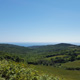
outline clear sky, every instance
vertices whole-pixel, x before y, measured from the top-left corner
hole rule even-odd
[[[0,42],[80,42],[80,0],[0,0]]]

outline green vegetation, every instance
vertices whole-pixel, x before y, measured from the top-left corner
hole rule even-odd
[[[52,45],[42,46],[25,47],[18,46],[9,44],[0,44],[0,75],[1,79],[0,80],[78,80],[80,79],[79,74],[80,76],[80,46],[78,46],[70,44],[61,43],[61,44]],[[52,77],[54,76],[58,76],[58,78]]]
[[[45,74],[56,76],[60,78],[60,79],[67,80],[80,80],[80,71],[76,70],[67,70],[63,68],[59,68],[51,66],[45,66],[41,65],[37,65],[33,67],[41,73],[47,73]]]
[[[10,61],[9,61],[4,60],[0,61],[0,80],[60,80],[56,77],[45,75],[39,75],[37,71],[33,69],[29,68],[23,64],[19,63],[12,62]]]
[[[10,44],[0,44],[0,51],[9,53],[18,54],[26,54],[30,51],[33,50],[26,47],[23,47]]]
[[[79,72],[80,68],[80,60],[75,60],[77,61],[69,62],[62,64],[62,67],[69,70],[78,70]]]

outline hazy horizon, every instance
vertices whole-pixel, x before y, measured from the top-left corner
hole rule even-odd
[[[34,46],[41,46],[52,45],[61,44],[59,43],[55,42],[57,43],[52,43],[50,42],[51,43],[47,42],[49,43],[43,42],[44,43],[38,42],[31,42],[33,43],[27,42],[26,43],[24,42],[19,43],[21,42],[16,42],[10,43],[12,42],[8,43],[10,42],[6,43],[0,43],[1,44],[11,44],[21,46],[27,47]],[[67,44],[80,45],[80,43],[67,43]]]

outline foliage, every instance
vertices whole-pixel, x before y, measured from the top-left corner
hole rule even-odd
[[[30,48],[26,47],[22,47],[14,45],[8,44],[0,44],[0,52],[1,50],[0,54],[0,58],[1,60],[4,59],[8,60],[12,60],[16,62],[24,62],[29,64],[40,65],[46,65],[55,66],[57,64],[65,63],[71,61],[80,60],[80,55],[79,57],[80,53],[80,48],[79,46],[71,45],[73,44],[68,44],[60,43],[62,44],[51,45],[43,46],[29,47]],[[64,56],[65,55],[67,56]]]
[[[8,53],[23,54],[27,54],[30,50],[31,51],[33,50],[27,47],[23,47],[15,45],[9,44],[0,44],[0,51]]]
[[[25,67],[24,64],[12,62],[10,61],[3,60],[1,61],[0,62],[0,66],[1,64],[0,69],[0,77],[1,79],[0,80],[60,80],[58,78],[47,76],[49,75],[39,75],[37,71],[31,68]]]
[[[55,78],[44,74],[44,75],[38,73],[41,71],[41,70],[45,72],[42,73],[46,73],[45,71],[49,72],[53,74],[53,73],[55,74],[59,74],[57,73],[64,75],[64,76],[69,74],[71,78],[71,79],[68,78],[68,80],[75,80],[79,80],[79,76],[78,75],[80,72],[77,71],[80,70],[80,65],[75,67],[68,67],[70,66],[66,67],[71,64],[66,64],[70,62],[73,66],[73,63],[75,66],[77,62],[74,61],[78,60],[79,62],[80,58],[80,47],[78,46],[77,46],[70,44],[64,44],[50,45],[44,46],[28,47],[30,48],[26,47],[22,47],[14,45],[8,44],[0,44],[0,61],[1,59],[0,64],[0,80],[58,80],[57,78],[55,79]],[[40,67],[36,67],[35,70],[31,68],[29,68],[26,66],[25,66],[26,64],[27,62],[27,65],[32,65],[30,64],[37,66],[41,66],[41,67],[40,71],[39,72],[35,71],[37,70],[39,69],[36,69]],[[74,70],[78,72],[72,72],[70,71],[75,71]],[[44,66],[44,69],[41,69],[43,68],[42,65]],[[63,66],[64,63],[66,66]],[[72,78],[74,77],[75,79]],[[52,71],[53,70],[55,71]]]

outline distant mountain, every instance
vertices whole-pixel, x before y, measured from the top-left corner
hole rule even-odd
[[[26,47],[18,46],[10,44],[0,44],[0,52],[3,53],[1,52],[10,53],[10,55],[15,55],[19,56],[20,53],[20,57],[24,58],[27,62],[28,61],[34,62],[34,61],[49,57],[57,56],[58,55],[71,54],[72,53],[73,54],[75,52],[79,54],[80,52],[79,53],[80,47],[72,44],[62,43],[54,45],[52,45],[37,46],[30,47]],[[14,54],[11,54],[12,53]]]
[[[32,46],[31,49],[37,50],[39,52],[51,52],[61,50],[70,49],[74,47],[78,47],[78,46],[71,44],[65,43],[61,43],[59,44],[52,45],[40,46]]]
[[[31,46],[31,48],[46,48],[50,47],[51,48],[56,48],[54,47],[58,48],[63,47],[64,48],[72,46],[77,47],[77,45],[65,43],[61,43],[53,45],[49,45],[37,46]]]
[[[59,43],[61,44],[57,44],[54,46],[59,46],[68,47],[73,46],[77,46],[77,45],[66,43]]]
[[[69,49],[74,47],[78,47],[76,45],[64,43],[59,43],[61,44],[49,45],[39,46],[25,47],[15,45],[9,44],[0,44],[0,51],[5,52],[11,53],[15,53],[19,54],[17,53],[21,54],[34,53],[35,55],[36,51],[38,55],[38,53],[42,53],[47,52],[45,53],[50,52],[52,52],[62,50]]]
[[[27,53],[33,49],[29,49],[28,47],[24,47],[15,45],[9,44],[0,44],[0,51],[4,52],[13,53],[20,53],[18,54],[23,53],[21,54]]]

